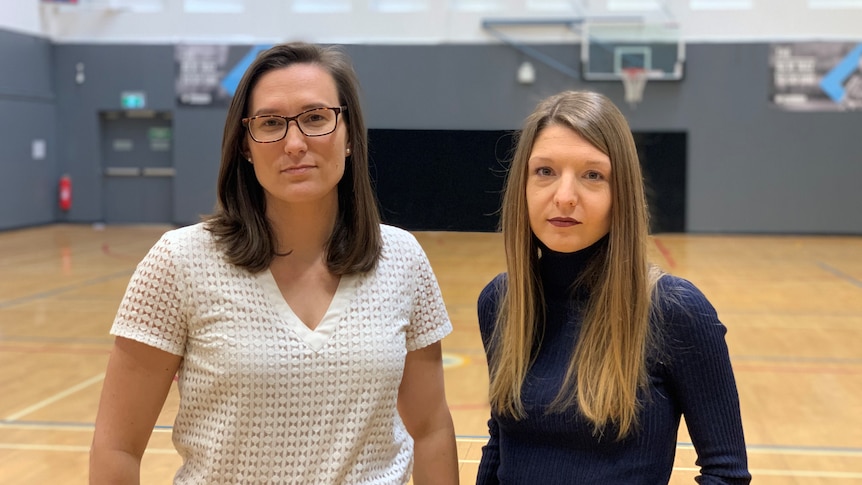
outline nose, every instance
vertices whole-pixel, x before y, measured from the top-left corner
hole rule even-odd
[[[568,206],[573,207],[578,203],[577,183],[574,176],[564,175],[558,179],[555,190],[554,197],[555,206],[562,207]]]
[[[300,130],[295,120],[291,120],[288,124],[286,129],[284,149],[286,153],[290,154],[301,153],[305,152],[307,149],[307,142],[306,137]]]

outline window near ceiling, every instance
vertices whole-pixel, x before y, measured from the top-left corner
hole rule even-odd
[[[526,0],[526,7],[528,11],[547,12],[581,12],[576,0]]]
[[[184,0],[184,11],[190,13],[240,13],[244,12],[244,0]]]
[[[662,10],[661,0],[607,0],[607,8],[611,11],[647,11]]]
[[[295,12],[306,13],[333,13],[350,12],[352,5],[352,0],[293,0],[292,10]]]
[[[105,6],[109,8],[132,12],[160,12],[164,10],[164,0],[111,0],[107,1],[101,0],[103,1],[80,2],[81,5]]]
[[[370,6],[373,11],[394,13],[399,12],[418,12],[427,10],[429,7],[429,0],[372,0]]]
[[[862,0],[808,0],[808,6],[812,9],[858,9],[862,8]]]
[[[690,0],[690,6],[692,10],[744,10],[753,8],[753,0]]]
[[[494,11],[505,10],[505,0],[450,0],[450,7],[452,10],[465,11]]]

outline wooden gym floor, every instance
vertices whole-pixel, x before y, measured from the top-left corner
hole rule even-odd
[[[751,468],[756,484],[862,485],[862,237],[811,237],[660,234],[654,237],[654,261],[673,273],[691,280],[711,299],[729,330],[727,338],[738,382]],[[112,340],[107,331],[134,267],[167,226],[94,227],[79,225],[55,225],[0,233],[0,483],[7,485],[42,485],[86,483],[89,446],[103,374]],[[475,302],[481,287],[504,268],[500,235],[485,233],[434,233],[417,233],[437,274],[455,329],[444,341],[447,395],[455,422],[463,484],[473,483],[487,432],[486,365],[477,328]],[[175,388],[169,397],[143,460],[143,484],[169,484],[179,461],[170,443],[170,429],[178,401]],[[695,455],[682,429],[672,484],[693,483]]]

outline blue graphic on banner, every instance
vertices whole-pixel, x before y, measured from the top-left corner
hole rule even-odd
[[[844,99],[845,95],[844,83],[857,69],[862,59],[862,44],[858,44],[855,48],[821,79],[820,87],[834,102],[839,103]]]
[[[249,51],[227,74],[222,80],[221,83],[222,88],[231,96],[233,96],[244,73],[252,63],[260,52],[270,48],[273,45],[259,45],[252,47]]]
[[[854,42],[796,42],[772,44],[770,56],[770,65],[772,72],[772,86],[770,97],[775,106],[791,111],[862,111],[862,43]]]

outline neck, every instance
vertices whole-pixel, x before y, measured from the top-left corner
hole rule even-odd
[[[338,205],[337,194],[333,196],[324,203],[318,202],[303,204],[268,203],[267,210],[267,217],[272,227],[276,237],[278,254],[284,255],[288,254],[291,260],[315,261],[320,259],[325,252],[326,246],[333,231],[338,211]]]
[[[607,236],[586,248],[570,253],[554,252],[539,242],[541,253],[538,268],[544,291],[547,296],[570,298],[573,294],[573,286],[590,262],[601,250],[607,243]]]

